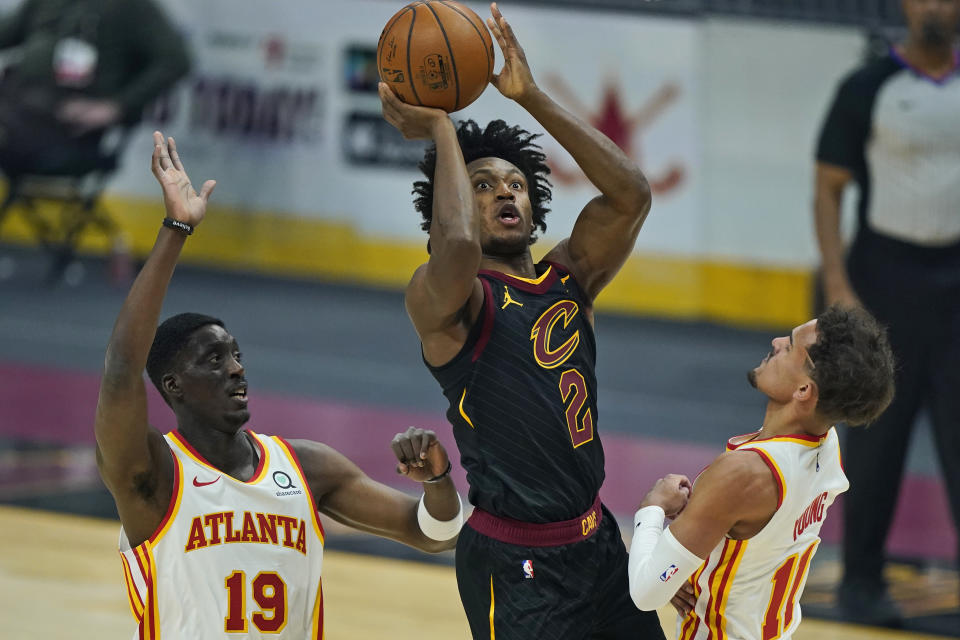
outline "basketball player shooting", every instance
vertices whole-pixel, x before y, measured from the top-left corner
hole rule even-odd
[[[423,359],[450,403],[448,412],[470,485],[469,499],[476,507],[458,539],[456,565],[460,594],[474,638],[664,638],[656,614],[640,612],[629,599],[625,549],[615,520],[597,496],[604,479],[604,456],[598,429],[592,302],[628,258],[651,204],[649,184],[637,166],[605,136],[562,108],[537,86],[515,33],[494,3],[488,25],[504,55],[504,66],[492,81],[501,94],[522,106],[567,150],[601,194],[584,206],[570,235],[535,264],[529,251],[538,230],[544,230],[550,191],[547,165],[533,134],[496,119],[484,128],[469,120],[456,126],[444,111],[403,104],[384,83],[379,86],[384,115],[406,138],[433,140],[421,167],[427,179],[414,185],[416,207],[429,234],[429,261],[416,270],[406,290],[406,308],[422,343]]]
[[[865,424],[874,421],[890,403],[894,392],[894,362],[885,332],[866,310],[832,307],[816,318],[773,340],[771,353],[748,375],[749,382],[769,399],[760,431],[730,439],[724,452],[700,474],[692,488],[686,477],[672,474],[658,480],[637,510],[629,561],[630,593],[638,608],[652,611],[671,601],[679,612],[677,639],[690,640],[725,637],[735,640],[790,638],[801,621],[799,602],[827,508],[850,486],[842,469],[836,423]],[[665,531],[662,526],[666,517],[677,517]]]
[[[100,474],[115,500],[122,526],[120,548],[131,608],[139,626],[139,638],[250,638],[268,634],[276,638],[323,638],[321,571],[324,536],[318,510],[336,521],[431,552],[451,548],[462,521],[459,497],[449,477],[450,465],[445,451],[432,432],[412,428],[392,440],[399,472],[424,485],[421,501],[372,480],[344,456],[322,443],[261,435],[242,428],[250,416],[247,406],[248,389],[238,343],[217,318],[193,313],[175,315],[157,327],[161,307],[180,252],[194,228],[202,222],[215,182],[207,181],[197,195],[178,156],[174,141],[156,133],[152,170],[161,186],[167,215],[151,253],[122,306],[108,345],[95,422],[96,454]],[[176,416],[177,429],[165,435],[148,425],[144,368]]]

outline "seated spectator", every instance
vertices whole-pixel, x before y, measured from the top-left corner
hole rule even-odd
[[[182,39],[152,0],[25,0],[12,14],[0,19],[0,52],[18,47],[19,51],[0,85],[0,169],[9,176],[21,174],[80,175],[97,167],[100,159],[100,143],[103,133],[112,126],[137,123],[145,106],[187,73],[190,64]]]

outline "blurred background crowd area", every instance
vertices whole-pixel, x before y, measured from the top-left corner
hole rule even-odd
[[[813,151],[818,130],[838,80],[885,40],[903,31],[897,2],[601,1],[588,3],[520,2],[508,6],[539,82],[564,105],[590,121],[631,154],[651,179],[656,203],[631,262],[599,302],[599,308],[677,318],[701,318],[747,326],[787,326],[810,315],[812,273],[818,263],[810,216]],[[84,233],[79,246],[102,253],[121,243],[141,257],[152,243],[157,202],[152,178],[138,160],[149,154],[151,130],[159,128],[176,137],[197,176],[215,176],[219,182],[216,213],[185,256],[188,261],[283,275],[298,275],[377,285],[400,286],[423,257],[424,242],[408,195],[423,145],[405,142],[379,117],[375,52],[379,31],[398,4],[379,0],[308,2],[290,1],[278,12],[263,2],[165,2],[161,3],[193,59],[189,74],[145,108],[141,124],[129,136],[120,166],[110,180],[105,203],[116,226],[111,234]],[[592,189],[558,145],[544,139],[553,172],[554,203],[542,249],[566,233]],[[535,122],[491,88],[474,104],[453,116],[483,121],[498,117],[535,129]],[[18,216],[10,214],[0,230],[5,241],[30,240],[36,233]]]
[[[388,439],[411,423],[435,429],[452,449],[441,394],[424,367],[399,294],[417,265],[426,260],[426,243],[410,192],[425,145],[406,141],[380,117],[375,50],[380,30],[402,3],[390,0],[154,0],[155,12],[131,12],[141,30],[167,34],[152,43],[136,29],[93,52],[93,68],[107,69],[110,50],[120,57],[108,104],[84,102],[71,110],[74,126],[95,129],[96,155],[67,159],[64,171],[3,171],[8,193],[0,217],[0,503],[114,518],[115,510],[94,466],[92,420],[104,346],[126,288],[155,239],[163,211],[149,164],[152,130],[174,136],[194,183],[214,177],[219,183],[206,219],[187,245],[164,312],[197,311],[223,317],[246,353],[254,429],[326,441],[354,459],[373,477],[410,490],[393,476]],[[637,161],[652,185],[654,204],[631,259],[598,300],[600,427],[609,457],[603,499],[627,522],[642,490],[665,472],[696,474],[731,436],[758,428],[763,399],[747,387],[744,374],[769,350],[769,339],[815,315],[820,261],[813,221],[815,151],[821,127],[841,79],[906,35],[899,0],[519,0],[499,4],[521,40],[537,82],[560,103],[597,127]],[[891,591],[913,629],[958,636],[957,540],[928,417],[921,411],[887,548]],[[537,258],[568,234],[581,207],[596,193],[561,147],[544,136],[554,189],[547,231],[532,251]],[[53,28],[41,54],[27,46],[4,48],[12,30],[0,27],[5,83],[16,82],[31,54],[52,61],[80,95],[92,53]],[[829,517],[804,601],[814,616],[841,618],[833,593],[840,576],[841,500]],[[542,132],[531,116],[491,88],[453,118],[499,119]],[[332,547],[403,556],[402,549],[332,528]],[[92,28],[84,5],[110,5],[110,0],[50,0],[56,11],[75,10],[77,24]],[[846,190],[842,229],[848,240],[856,228],[856,192]],[[150,418],[163,431],[173,427],[173,417],[153,394]],[[21,1],[0,0],[0,15],[15,15]],[[43,124],[6,129],[41,136]],[[464,2],[485,17],[485,3]]]

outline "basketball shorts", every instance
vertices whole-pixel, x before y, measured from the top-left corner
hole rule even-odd
[[[487,640],[534,639],[566,640],[665,639],[656,612],[645,612],[638,610],[630,598],[627,572],[628,555],[615,519],[598,501],[599,523],[592,535],[576,542],[552,546],[525,546],[493,538],[478,531],[468,522],[461,531],[456,549],[456,570],[459,590],[473,638]],[[535,527],[552,525],[525,525]]]

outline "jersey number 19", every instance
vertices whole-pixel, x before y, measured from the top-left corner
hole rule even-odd
[[[286,602],[287,598],[286,585],[276,572],[265,571],[257,574],[251,582],[253,598],[261,608],[250,616],[250,621],[263,633],[275,633],[281,631],[287,622]],[[244,572],[237,570],[225,579],[227,594],[228,614],[225,618],[225,631],[229,633],[247,632],[246,601],[246,577]]]

